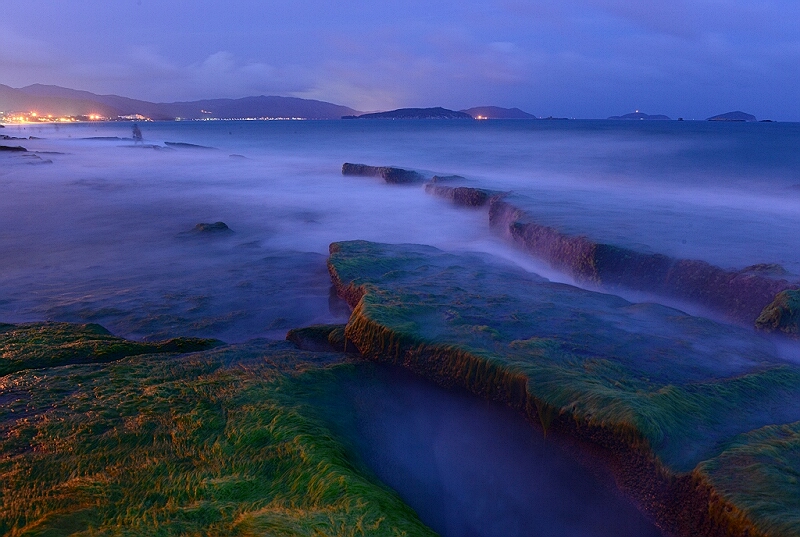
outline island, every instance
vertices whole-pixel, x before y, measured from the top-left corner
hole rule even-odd
[[[505,108],[494,106],[480,106],[462,110],[460,111],[466,113],[476,119],[537,119],[537,117],[518,108]]]
[[[355,115],[342,116],[342,119],[388,119],[392,120],[399,119],[467,119],[472,120],[473,116],[464,112],[455,111],[440,107],[432,108],[403,108],[389,111]]]
[[[730,112],[713,116],[707,119],[709,121],[717,121],[740,122],[754,122],[758,119],[753,115],[739,111]]]
[[[622,115],[623,116],[612,116],[607,119],[611,120],[670,120],[671,118],[665,115],[660,114],[650,115],[641,112],[637,110],[635,112]]]

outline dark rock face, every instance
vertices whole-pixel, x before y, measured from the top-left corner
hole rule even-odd
[[[350,176],[381,177],[388,183],[393,184],[402,184],[419,183],[425,180],[424,176],[416,171],[393,167],[378,167],[361,164],[344,163],[342,167],[342,174]]]
[[[723,314],[730,319],[750,325],[781,291],[797,286],[786,280],[774,277],[760,266],[749,267],[742,271],[729,271],[700,260],[675,259],[661,254],[647,254],[608,244],[597,243],[585,237],[565,235],[554,228],[531,222],[526,213],[502,197],[491,198],[489,216],[490,224],[530,253],[545,260],[553,267],[573,276],[576,280],[609,287],[624,287],[689,301]]]
[[[755,322],[757,328],[769,332],[779,332],[794,338],[800,338],[800,290],[786,290],[777,294],[772,302],[765,307]]]
[[[0,145],[0,151],[15,152],[27,152],[27,149],[21,146],[8,146]]]
[[[232,233],[232,230],[223,222],[219,221],[214,223],[199,223],[195,226],[194,231],[200,233]]]

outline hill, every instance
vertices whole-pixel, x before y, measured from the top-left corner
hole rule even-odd
[[[658,114],[654,115],[650,115],[636,111],[637,112],[625,114],[621,116],[612,116],[607,119],[611,120],[670,120],[671,118],[665,115]]]
[[[467,109],[460,111],[468,114],[476,119],[535,119],[537,117],[518,108],[505,108],[493,106],[481,106]]]
[[[0,85],[0,111],[35,111],[42,115],[51,114],[55,116],[73,116],[95,114],[110,118],[139,114],[155,120],[190,119],[222,119],[267,117],[272,118],[332,119],[338,119],[344,115],[360,113],[350,108],[322,101],[276,96],[258,96],[235,99],[210,99],[186,102],[156,103],[114,95],[100,95],[89,92],[49,85],[36,84],[17,89]]]
[[[753,122],[758,120],[755,116],[739,111],[734,111],[722,114],[721,114],[708,118],[708,121],[724,121],[747,122]]]
[[[348,116],[347,119],[470,119],[474,119],[470,114],[451,110],[439,107],[433,108],[405,108],[383,112],[364,114],[356,116]]]

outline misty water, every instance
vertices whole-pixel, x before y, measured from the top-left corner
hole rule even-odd
[[[613,480],[596,457],[552,433],[547,436],[512,410],[499,404],[479,399],[465,392],[444,389],[395,366],[369,364],[359,368],[356,375],[346,372],[340,375],[340,390],[328,393],[323,408],[327,408],[327,420],[351,441],[361,458],[381,480],[396,490],[426,524],[443,536],[462,537],[495,536],[570,537],[657,537],[663,534],[614,488]]]
[[[426,244],[452,251],[478,251],[557,281],[571,281],[508,245],[489,230],[485,211],[460,209],[424,193],[421,186],[388,186],[379,179],[341,176],[342,162],[403,166],[432,173],[459,174],[477,186],[515,192],[528,199],[538,221],[575,233],[640,250],[702,260],[735,270],[759,263],[780,264],[789,279],[800,279],[800,125],[688,122],[530,121],[467,121],[314,121],[141,123],[145,143],[133,145],[130,123],[7,126],[0,134],[34,139],[0,141],[3,145],[23,145],[36,155],[0,154],[0,322],[60,321],[100,323],[119,336],[151,340],[179,335],[214,337],[233,343],[257,337],[283,338],[288,328],[318,323],[345,322],[349,312],[332,293],[325,262],[330,242],[355,239]],[[417,476],[412,481],[424,489],[445,490],[464,477],[439,471],[436,485]],[[195,233],[195,224],[225,221],[231,233]],[[458,518],[445,502],[436,503],[442,529]],[[530,464],[517,448],[504,455],[513,464]],[[367,428],[376,439],[393,431]],[[169,145],[164,142],[194,144],[214,149]],[[479,457],[477,451],[463,451],[463,457]],[[535,481],[545,488],[553,482]]]

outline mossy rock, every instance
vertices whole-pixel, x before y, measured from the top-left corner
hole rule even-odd
[[[620,298],[551,282],[476,254],[449,254],[427,246],[382,244],[354,241],[332,244],[328,265],[335,285],[354,310],[344,333],[366,358],[401,364],[444,385],[455,385],[524,410],[544,428],[568,433],[618,454],[620,468],[633,465],[630,460],[645,460],[623,478],[639,500],[660,514],[662,524],[682,535],[715,535],[744,528],[757,536],[765,520],[738,497],[716,495],[712,487],[691,485],[697,465],[720,455],[733,437],[766,426],[800,421],[800,368],[782,361],[772,341],[748,330],[718,323],[655,304],[634,304]],[[698,521],[673,520],[684,497],[695,505]],[[712,520],[709,512],[729,513]],[[783,495],[775,482],[775,498]],[[787,515],[793,506],[784,504]]]
[[[335,367],[355,372],[352,365],[341,365],[344,354],[302,352],[287,342],[256,342],[182,355],[151,355],[130,357],[103,364],[98,363],[17,371],[0,378],[0,535],[193,535],[434,536],[395,494],[365,471],[318,414],[308,394],[330,390]],[[83,334],[108,335],[93,327],[82,327]]]
[[[194,338],[175,338],[158,342],[135,342],[114,336],[99,324],[89,324],[52,323],[0,324],[0,376],[25,369],[57,366],[73,364],[107,362],[134,355],[166,353],[184,353],[210,349],[223,343],[217,340]]]
[[[777,294],[773,302],[766,306],[756,321],[756,327],[767,332],[776,332],[784,334],[794,338],[800,338],[800,290],[794,289],[792,290],[787,290]]]

